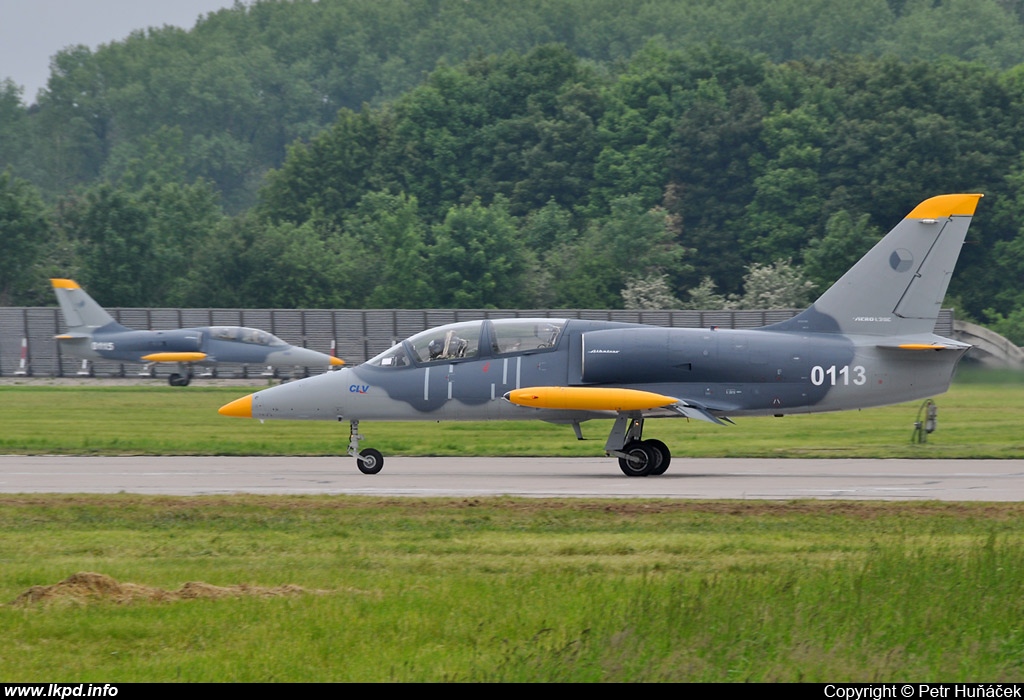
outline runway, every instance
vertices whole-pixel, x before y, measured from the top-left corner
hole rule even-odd
[[[446,458],[388,457],[382,473],[364,476],[349,457],[144,457],[0,456],[0,493],[128,493],[170,495],[249,494],[341,494],[406,497],[482,497],[486,496],[717,499],[798,499],[992,501],[1024,501],[1024,460],[674,459],[670,470],[660,477],[630,478],[621,474],[615,461],[607,458]]]

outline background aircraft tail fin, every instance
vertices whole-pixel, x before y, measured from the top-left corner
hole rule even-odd
[[[93,299],[72,279],[50,279],[69,332],[75,333],[88,333],[95,329],[110,326],[114,328],[124,328],[104,309]]]
[[[981,194],[949,194],[930,198],[917,206],[809,308],[792,319],[769,327],[774,330],[796,330],[889,336],[933,333],[937,317],[970,223]]]

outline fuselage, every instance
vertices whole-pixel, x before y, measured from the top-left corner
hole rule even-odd
[[[533,419],[575,421],[616,415],[609,411],[536,409],[513,404],[502,398],[507,392],[524,387],[615,387],[659,393],[690,402],[721,416],[774,415],[831,411],[891,404],[935,395],[947,389],[957,362],[968,347],[933,335],[908,339],[903,345],[937,349],[910,351],[874,335],[855,336],[825,332],[667,328],[599,321],[550,319],[504,319],[451,324],[417,334],[361,365],[254,393],[251,417],[263,419],[384,420],[462,420]]]
[[[150,331],[125,329],[122,325],[94,329],[88,337],[66,338],[63,346],[82,359],[130,362],[147,362],[156,357],[163,361],[181,361],[203,365],[225,362],[246,364],[287,365],[314,367],[328,367],[339,362],[327,354],[291,345],[271,334],[258,329],[233,326],[219,326]]]

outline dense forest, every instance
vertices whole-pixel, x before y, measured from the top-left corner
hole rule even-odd
[[[0,305],[52,305],[47,276],[76,277],[101,303],[112,306],[373,307],[797,307],[814,298],[922,198],[953,191],[985,192],[946,305],[1024,342],[1024,0],[772,0],[523,0],[258,0],[201,17],[193,29],[148,29],[95,49],[71,46],[53,57],[47,88],[28,98],[8,79],[0,90]]]

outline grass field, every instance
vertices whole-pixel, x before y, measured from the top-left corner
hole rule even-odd
[[[0,495],[0,682],[271,681],[1024,681],[1024,504],[508,499],[448,499],[251,496],[174,498],[118,495]],[[246,391],[199,386],[186,389],[0,386],[0,453],[336,454],[343,451],[347,428],[333,423],[259,422],[220,417],[215,408]],[[1024,457],[1024,386],[1017,375],[982,375],[956,384],[939,402],[939,430],[923,445],[909,441],[919,404],[838,414],[745,420],[723,428],[678,420],[650,421],[647,433],[671,443],[677,456]],[[368,443],[390,454],[601,454],[606,425],[584,424],[593,441],[578,443],[568,428],[527,423],[363,424]]]
[[[0,508],[0,681],[85,682],[178,681],[1020,681],[1024,675],[1024,508],[1019,504],[921,504],[816,502],[566,501],[539,499],[372,499],[353,497],[146,497],[122,494],[99,496],[1,496]],[[32,588],[65,580],[78,571],[110,576],[89,587]],[[186,582],[201,582],[172,597]]]

